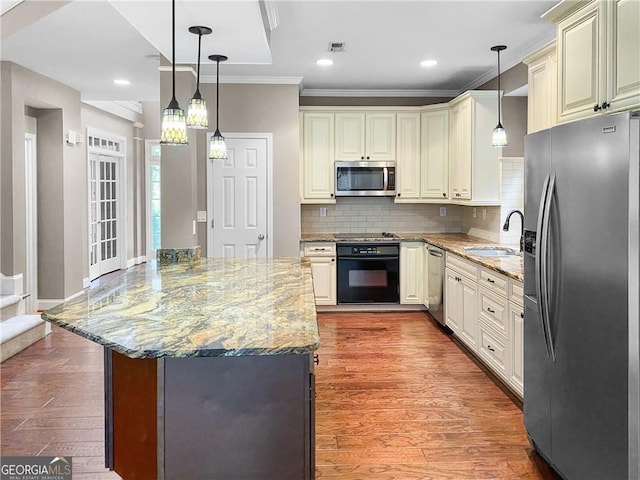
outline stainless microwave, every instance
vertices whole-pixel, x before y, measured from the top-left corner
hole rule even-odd
[[[380,162],[370,161],[360,162],[345,161],[341,162],[335,162],[335,196],[396,196],[395,181],[396,166],[395,162]]]

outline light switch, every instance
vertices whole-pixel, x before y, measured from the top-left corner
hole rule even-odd
[[[206,223],[207,221],[207,212],[205,211],[197,211],[197,222],[202,223]]]

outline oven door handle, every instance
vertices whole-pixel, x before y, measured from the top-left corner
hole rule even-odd
[[[400,258],[397,256],[338,256],[338,260],[397,260]]]

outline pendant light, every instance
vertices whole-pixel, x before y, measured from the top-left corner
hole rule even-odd
[[[189,28],[189,32],[198,35],[198,50],[197,73],[197,83],[196,90],[193,96],[189,101],[186,120],[186,125],[188,128],[199,129],[204,129],[208,128],[208,117],[206,101],[203,99],[199,90],[200,70],[201,40],[203,35],[208,35],[212,33],[212,29],[205,26],[193,26]]]
[[[211,137],[209,159],[226,159],[227,157],[226,144],[225,146],[224,138],[221,134],[218,127],[219,113],[219,63],[225,61],[229,58],[223,55],[210,55],[208,58],[213,61],[216,61],[217,65],[216,74],[216,129],[214,135]]]
[[[163,113],[160,144],[167,145],[185,145],[188,143],[186,131],[186,124],[184,112],[180,107],[175,96],[175,0],[172,0],[172,53],[173,57],[172,62],[172,99]]]
[[[494,128],[492,138],[492,146],[499,147],[507,146],[507,140],[506,131],[501,123],[501,108],[500,71],[500,52],[506,49],[507,47],[503,45],[499,45],[491,47],[491,51],[497,52],[498,57],[497,61],[498,71],[497,93],[498,103],[498,125]]]

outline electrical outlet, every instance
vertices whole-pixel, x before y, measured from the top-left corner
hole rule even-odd
[[[447,213],[446,212],[446,207],[440,207],[440,216],[445,217]]]
[[[197,224],[196,220],[193,220],[192,227],[193,235],[196,235],[197,233]]]
[[[487,217],[487,212],[486,208],[483,208],[482,211],[482,219],[486,219]]]
[[[325,207],[320,207],[320,216],[322,217],[326,217],[327,213],[327,208]]]
[[[477,208],[474,207],[472,210],[472,216],[473,218],[477,218]]]

